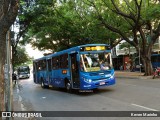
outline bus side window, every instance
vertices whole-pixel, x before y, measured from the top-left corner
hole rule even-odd
[[[59,57],[53,57],[52,60],[52,69],[58,69],[59,67]]]
[[[46,68],[46,60],[43,60],[42,63],[42,70],[45,70]]]
[[[56,69],[59,69],[59,61],[60,57],[58,56],[56,60]]]
[[[37,65],[39,72],[41,70],[45,70],[46,68],[46,60],[42,60],[38,62]]]
[[[41,68],[42,64],[40,60],[38,63],[38,69],[39,71],[42,70],[42,66]]]
[[[68,68],[68,54],[64,54],[60,56],[60,68]]]
[[[38,72],[39,69],[38,62],[36,62],[35,64],[35,68]]]
[[[57,68],[55,66],[57,65],[55,64],[56,62],[55,58],[52,58],[52,69],[53,69]]]
[[[52,68],[51,65],[51,59],[49,59],[48,62],[48,69],[50,72]]]

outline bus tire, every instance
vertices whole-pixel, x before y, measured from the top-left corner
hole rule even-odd
[[[42,77],[41,79],[41,87],[44,88],[49,88],[49,86],[44,84],[44,81]]]
[[[44,88],[44,82],[42,78],[41,79],[41,87]]]
[[[72,91],[71,84],[68,80],[66,83],[66,88],[67,92],[71,93]]]

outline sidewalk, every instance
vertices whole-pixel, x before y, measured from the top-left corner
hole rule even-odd
[[[22,111],[21,106],[21,101],[19,96],[19,92],[18,83],[17,84],[13,83],[13,104],[14,102],[13,107],[14,111]]]
[[[25,111],[24,106],[22,102],[22,99],[20,95],[20,90],[18,80],[17,81],[16,85],[13,81],[13,111],[17,111],[22,112],[20,111]],[[14,120],[23,120],[21,119],[26,120],[36,120],[34,118],[30,118],[18,117],[14,117]]]
[[[135,79],[152,79],[153,76],[144,76],[144,73],[140,73],[139,71],[134,72],[126,71],[115,71],[115,77],[118,78],[122,78]]]

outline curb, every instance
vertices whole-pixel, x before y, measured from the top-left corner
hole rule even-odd
[[[134,79],[152,79],[153,76],[144,76],[144,73],[142,72],[137,72],[123,71],[115,71],[115,77],[117,78],[121,78]]]
[[[125,76],[116,76],[115,74],[115,78],[123,78],[127,79],[125,78],[130,79],[152,79],[152,76],[147,76],[145,77],[141,76],[137,77]]]

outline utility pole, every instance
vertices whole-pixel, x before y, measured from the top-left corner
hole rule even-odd
[[[6,111],[9,112],[7,111],[12,111],[13,94],[12,87],[12,76],[11,61],[11,44],[10,29],[7,33],[6,38],[6,49],[7,53],[6,57],[5,72],[5,101]],[[6,119],[11,120],[13,119],[10,117]]]

